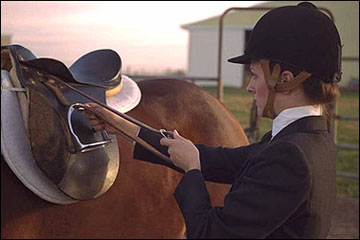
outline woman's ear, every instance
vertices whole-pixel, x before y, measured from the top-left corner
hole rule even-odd
[[[288,71],[284,71],[280,74],[279,78],[281,79],[279,79],[280,81],[278,82],[282,83],[286,83],[293,80],[294,78],[294,76],[292,72]]]
[[[279,78],[278,83],[282,84],[290,82],[294,79],[294,76],[292,72],[285,70],[287,71],[283,71],[279,76]],[[289,90],[281,92],[282,94],[287,95],[288,95],[292,93],[294,89],[290,90]]]

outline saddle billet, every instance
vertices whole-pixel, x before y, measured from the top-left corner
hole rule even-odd
[[[10,70],[14,68],[16,77],[29,92],[29,138],[33,155],[39,167],[56,186],[73,199],[82,200],[92,199],[101,195],[109,189],[117,176],[119,165],[119,158],[116,137],[112,136],[112,143],[105,147],[98,146],[91,151],[81,152],[70,130],[67,117],[68,107],[73,103],[84,103],[90,101],[65,87],[55,83],[56,87],[67,100],[69,105],[63,104],[43,82],[49,81],[40,79],[49,77],[43,74],[42,70],[51,71],[77,89],[90,95],[99,101],[105,103],[105,91],[115,86],[120,82],[121,77],[120,73],[121,63],[120,57],[112,50],[95,51],[94,55],[88,54],[79,59],[72,69],[76,74],[78,80],[74,78],[65,65],[55,59],[38,59],[27,49],[18,45],[2,46],[2,69]],[[84,143],[104,141],[101,133],[94,133],[83,114],[75,112],[71,115],[72,129]],[[90,79],[92,66],[101,54],[107,65],[113,66],[105,72],[101,71],[96,74],[96,78]],[[25,62],[33,64],[33,68],[25,67]],[[85,70],[88,65],[88,72]]]

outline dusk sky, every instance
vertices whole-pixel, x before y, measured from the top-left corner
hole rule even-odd
[[[187,64],[188,31],[181,28],[182,25],[194,22],[222,14],[229,7],[245,7],[258,3],[253,1],[189,1],[177,2],[165,1],[153,2],[129,1],[107,2],[103,1],[91,2],[53,1],[49,2],[43,1],[29,1],[23,2],[1,1],[1,35],[7,34],[12,36],[12,43],[16,43],[28,48],[38,57],[50,57],[58,59],[69,65],[79,57],[87,52],[103,48],[109,48],[118,52],[123,61],[124,70],[137,70],[156,74],[167,69],[178,70],[186,70]]]

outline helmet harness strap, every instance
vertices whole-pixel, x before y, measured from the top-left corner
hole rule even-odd
[[[260,63],[262,68],[264,72],[265,80],[266,83],[269,90],[267,101],[266,105],[263,111],[263,115],[264,117],[268,117],[272,119],[276,117],[276,115],[274,109],[274,103],[273,105],[275,94],[275,87],[279,76],[281,71],[279,63],[275,65],[272,73],[270,73],[270,69],[269,60],[260,59]]]
[[[277,83],[277,81],[281,72],[280,64],[275,64],[274,68],[271,74],[270,69],[270,61],[266,59],[261,59],[260,62],[262,68],[264,72],[265,80],[269,91],[266,105],[263,111],[263,116],[273,119],[277,116],[274,109],[274,98],[276,92],[283,92],[295,89],[302,83],[312,75],[305,71],[300,72],[293,80],[285,83]]]

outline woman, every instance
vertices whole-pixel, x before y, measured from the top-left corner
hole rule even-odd
[[[341,43],[338,31],[332,21],[311,3],[301,3],[296,6],[289,6],[277,8],[266,13],[257,23],[251,35],[244,54],[228,61],[240,64],[250,64],[251,78],[246,90],[254,95],[259,116],[273,119],[272,131],[266,133],[260,142],[234,149],[208,147],[201,144],[195,144],[183,137],[175,130],[172,138],[162,138],[142,129],[137,135],[149,142],[159,150],[170,155],[171,164],[165,162],[137,144],[134,151],[134,158],[166,165],[184,173],[174,195],[185,219],[188,238],[326,238],[330,227],[331,217],[336,199],[335,165],[336,159],[336,146],[328,133],[322,105],[334,101],[339,93],[337,85],[341,75]],[[223,207],[211,206],[204,180],[232,184],[232,188],[225,198]],[[87,115],[96,131],[107,127],[103,121],[93,115]],[[105,110],[100,108],[94,104],[90,104],[102,118],[117,118]]]

